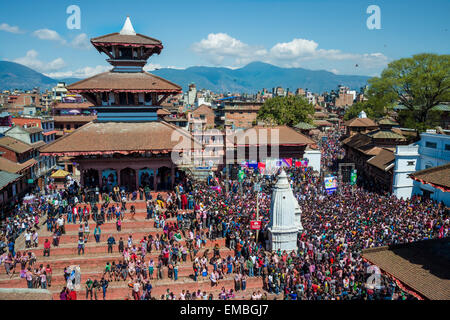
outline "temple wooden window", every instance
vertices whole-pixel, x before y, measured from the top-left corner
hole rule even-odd
[[[123,92],[120,92],[119,95],[119,99],[120,105],[127,105],[127,93]]]
[[[108,93],[104,92],[102,92],[101,95],[102,105],[107,105],[109,104]]]
[[[144,97],[145,104],[151,104],[152,99],[151,94],[152,93],[145,93],[145,99]]]
[[[139,93],[138,96],[138,105],[144,105],[144,101],[145,97],[144,93]]]
[[[122,48],[119,50],[119,54],[122,59],[132,59],[132,48]]]
[[[108,94],[109,102],[110,105],[115,105],[116,103],[115,94],[111,92],[111,93]]]

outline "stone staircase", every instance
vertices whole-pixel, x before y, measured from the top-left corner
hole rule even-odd
[[[52,244],[50,257],[43,257],[43,244],[46,238],[52,241],[52,235],[46,230],[46,226],[42,225],[39,231],[39,247],[25,250],[23,242],[17,242],[16,251],[33,251],[37,259],[36,264],[50,265],[53,271],[52,280],[52,286],[48,288],[54,299],[58,300],[61,289],[65,286],[64,275],[64,268],[74,264],[80,266],[81,272],[81,289],[78,293],[78,299],[85,299],[85,293],[84,284],[88,278],[100,280],[103,274],[106,263],[118,262],[122,257],[118,250],[118,241],[121,236],[126,246],[128,236],[132,235],[134,243],[138,243],[143,236],[163,234],[163,230],[155,227],[154,219],[146,220],[145,201],[128,202],[121,232],[116,230],[115,220],[105,222],[101,227],[102,232],[100,242],[96,243],[93,235],[95,223],[91,221],[89,241],[85,246],[85,254],[79,255],[77,251],[78,230],[79,224],[65,223],[66,233],[61,236],[59,246],[55,248]],[[216,300],[223,286],[227,289],[234,288],[233,275],[227,275],[224,279],[220,280],[218,286],[212,288],[209,278],[205,279],[199,276],[197,282],[193,280],[192,263],[189,254],[185,262],[179,262],[178,281],[168,278],[168,267],[163,267],[163,279],[156,280],[156,266],[151,283],[153,287],[152,296],[158,298],[169,289],[177,296],[183,289],[192,292],[199,290],[214,294]],[[125,281],[110,282],[107,292],[106,299],[126,299],[132,297],[131,290],[128,286],[129,278]],[[11,278],[7,276],[3,267],[0,270],[0,288],[26,288],[26,280],[19,277],[20,264],[16,268],[16,274]],[[220,246],[220,255],[225,258],[229,255],[234,255],[233,251],[225,247],[225,239],[218,239],[212,241],[208,240],[205,246],[197,254],[198,258],[204,255],[205,250],[209,250],[208,257],[213,254],[213,248],[216,243]],[[240,299],[249,299],[254,290],[262,289],[262,279],[257,277],[247,279],[247,290],[236,295]],[[116,238],[116,243],[113,247],[113,253],[108,253],[106,241],[110,234]],[[154,249],[144,257],[147,263],[151,258],[157,263],[158,253]],[[129,210],[132,204],[136,207],[136,214],[132,219]],[[166,219],[166,223],[175,223],[175,218]],[[185,245],[187,241],[183,238],[179,243]],[[99,292],[99,300],[103,294]]]

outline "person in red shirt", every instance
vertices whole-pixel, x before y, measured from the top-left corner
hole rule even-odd
[[[45,270],[47,277],[48,288],[49,287],[51,287],[52,273],[52,269],[48,263]]]
[[[187,199],[186,195],[184,193],[181,195],[182,209],[183,210],[185,210],[187,207],[188,202]]]
[[[77,295],[75,290],[71,290],[68,297],[69,299],[67,300],[77,300]]]
[[[47,239],[45,239],[44,246],[44,250],[43,255],[44,257],[47,256],[49,257],[50,255],[50,250],[51,244],[49,240]]]

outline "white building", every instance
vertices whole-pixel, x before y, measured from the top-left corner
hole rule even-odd
[[[356,90],[347,90],[347,92],[345,93],[350,94],[353,96],[353,100],[355,100],[357,95]]]
[[[308,91],[307,93],[306,91],[306,98],[310,104],[315,105],[316,103],[316,98],[312,92]]]
[[[289,252],[298,249],[297,238],[298,233],[302,231],[303,227],[301,221],[301,211],[299,207],[298,202],[293,193],[286,174],[283,169],[278,177],[278,180],[273,190],[271,202],[269,232],[269,250],[276,251],[280,249],[281,251],[285,250]]]
[[[423,184],[417,181],[412,180],[408,175],[417,171],[439,166],[446,164],[450,162],[450,135],[431,133],[421,133],[421,140],[416,143],[409,146],[397,146],[395,154],[395,163],[393,183],[393,193],[398,198],[408,199],[413,195],[423,195],[431,198],[439,202],[443,200],[446,205],[450,205],[450,194],[435,188],[427,184]]]
[[[197,90],[195,84],[190,84],[189,87],[189,89],[187,93],[187,99],[186,103],[189,105],[193,106],[195,103],[197,96]]]
[[[195,107],[200,107],[198,106],[204,105],[211,106],[211,104],[210,99],[203,97],[199,97],[195,103]]]
[[[66,88],[66,84],[63,82],[59,82],[56,86],[52,88],[53,100],[59,102],[63,101],[62,100],[66,95],[68,91]]]
[[[395,158],[395,164],[393,174],[393,186],[392,190],[394,195],[398,198],[409,199],[413,193],[414,180],[408,177],[408,175],[416,171],[417,164],[419,157],[419,152],[418,154],[419,146],[417,145],[411,145],[407,146],[397,146],[394,154]]]
[[[304,156],[302,156],[306,159],[308,159],[308,166],[313,168],[313,170],[318,172],[320,175],[321,169],[321,151],[319,150],[309,149],[311,148],[307,147],[304,153]]]

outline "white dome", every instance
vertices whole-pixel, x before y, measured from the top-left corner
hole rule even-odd
[[[359,118],[367,118],[367,115],[363,109],[359,114],[358,117]]]

